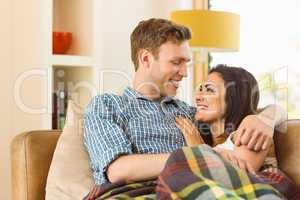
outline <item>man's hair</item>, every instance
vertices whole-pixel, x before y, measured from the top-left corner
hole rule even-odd
[[[187,40],[191,39],[191,34],[190,30],[186,27],[181,25],[176,24],[170,21],[165,19],[160,19],[152,18],[148,20],[141,21],[138,25],[133,31],[130,38],[131,42],[131,58],[133,62],[135,67],[135,72],[138,68],[138,53],[140,49],[145,49],[151,52],[157,60],[159,47],[163,44],[170,41],[176,44],[179,44]]]

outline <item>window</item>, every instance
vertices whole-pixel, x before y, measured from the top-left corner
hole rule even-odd
[[[236,0],[223,1],[217,0],[210,0],[210,10],[233,12],[239,14],[241,18],[240,31],[240,51],[233,53],[212,53],[212,60],[209,66],[214,66],[221,63],[234,66],[239,66],[244,68],[251,72],[255,76],[259,83],[260,93],[261,94],[259,108],[267,105],[276,103],[288,110],[288,119],[300,118],[300,82],[300,27],[296,20],[300,18],[300,13],[298,10],[300,7],[300,1],[294,0],[280,0],[276,1],[268,0],[250,0],[252,1]]]

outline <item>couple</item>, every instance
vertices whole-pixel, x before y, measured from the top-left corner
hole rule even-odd
[[[219,156],[221,160],[247,172],[255,173],[259,171],[265,160],[272,143],[274,126],[280,123],[284,117],[283,112],[277,112],[277,106],[269,106],[258,114],[256,112],[259,96],[256,79],[244,69],[220,65],[211,70],[205,83],[198,88],[196,96],[196,108],[174,98],[180,82],[187,74],[188,63],[191,59],[188,41],[191,37],[190,29],[163,19],[150,19],[145,21],[141,21],[131,34],[131,55],[135,68],[135,74],[132,88],[128,87],[121,96],[110,94],[104,94],[93,98],[87,108],[85,116],[85,128],[84,141],[91,160],[91,166],[94,176],[95,186],[85,199],[94,199],[108,192],[107,188],[116,188],[122,181],[127,183],[155,179],[163,172],[168,159],[173,156],[173,152],[185,146],[195,146],[200,145]],[[213,149],[205,145],[199,144],[209,144]]]

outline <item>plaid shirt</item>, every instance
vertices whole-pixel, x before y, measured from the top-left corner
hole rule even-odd
[[[91,164],[94,174],[95,183],[99,185],[108,182],[105,173],[106,167],[114,160],[121,155],[143,153],[143,154],[152,153],[162,153],[171,152],[185,145],[184,139],[180,131],[175,124],[175,116],[183,116],[193,120],[197,108],[188,106],[186,103],[170,97],[166,97],[160,102],[152,101],[144,97],[133,89],[128,87],[121,96],[110,94],[105,94],[94,97],[88,106],[85,115],[85,127],[84,142],[88,151],[91,160]]]

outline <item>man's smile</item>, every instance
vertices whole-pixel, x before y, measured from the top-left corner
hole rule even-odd
[[[176,88],[178,88],[180,85],[181,80],[177,80],[171,79],[169,82]]]

